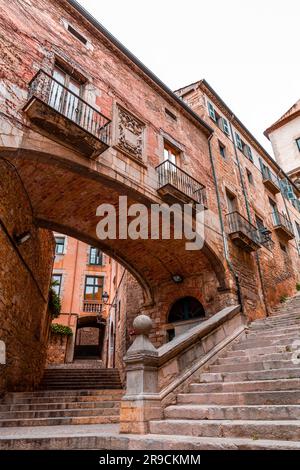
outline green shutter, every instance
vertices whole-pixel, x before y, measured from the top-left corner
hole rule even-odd
[[[213,105],[209,102],[208,101],[208,107],[209,115],[215,122],[216,120],[215,111]]]
[[[221,119],[223,120],[223,129],[225,134],[230,135],[230,131],[228,122],[225,118]]]
[[[235,138],[237,147],[241,150],[243,150],[242,142],[241,138],[238,133],[235,133]]]

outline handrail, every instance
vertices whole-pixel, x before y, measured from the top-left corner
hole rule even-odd
[[[111,121],[104,115],[92,105],[64,85],[56,79],[51,75],[42,69],[40,69],[33,77],[28,84],[30,88],[32,84],[40,74],[43,74],[47,76],[50,80],[55,82],[63,88],[69,93],[73,95],[77,98],[81,100],[80,101],[88,106],[103,117],[109,121],[107,124],[109,124]]]
[[[262,243],[260,230],[246,219],[246,218],[237,211],[227,214],[226,217],[228,221],[229,229],[229,233],[241,232],[248,236],[253,242],[260,244]]]
[[[272,211],[271,213],[273,224],[274,227],[281,226],[283,226],[293,234],[294,234],[292,223],[289,220],[286,215],[277,211]]]
[[[110,126],[111,121],[93,106],[48,73],[41,69],[36,74],[29,83],[29,99],[35,97],[45,103],[57,112],[70,120],[83,129],[103,142],[108,143],[110,131]]]
[[[168,184],[170,184],[176,188],[183,193],[189,196],[196,201],[206,206],[206,201],[205,186],[190,175],[185,171],[180,168],[169,160],[165,160],[155,168],[158,174],[159,180],[159,188],[161,188]]]
[[[279,180],[275,174],[271,171],[269,167],[265,166],[262,168],[263,178],[263,179],[267,180],[267,179],[271,181],[280,189],[280,184]]]
[[[240,304],[235,306],[230,306],[225,308],[208,319],[202,322],[198,325],[190,329],[186,332],[176,337],[170,342],[158,348],[159,366],[162,365],[178,354],[178,352],[188,348],[198,340],[204,337],[221,325],[232,318],[236,315],[241,312],[241,308]]]

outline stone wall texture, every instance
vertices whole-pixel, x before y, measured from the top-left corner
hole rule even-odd
[[[47,310],[48,300],[48,294],[54,250],[53,235],[48,231],[36,228],[33,222],[30,204],[25,191],[15,170],[11,165],[0,159],[0,257],[1,261],[0,270],[0,339],[5,342],[7,355],[6,365],[1,365],[0,391],[7,390],[29,390],[38,384],[43,373],[50,322],[50,317]],[[14,235],[23,233],[30,230],[31,238],[20,246],[14,240]]]

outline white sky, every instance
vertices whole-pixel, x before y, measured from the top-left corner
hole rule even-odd
[[[263,145],[270,151],[270,145],[262,132],[299,99],[300,69],[300,0],[151,0],[78,0],[84,7],[168,86],[172,89],[176,89],[200,79],[205,78],[215,90]]]

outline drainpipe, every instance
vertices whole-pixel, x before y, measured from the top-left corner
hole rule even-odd
[[[235,280],[237,292],[238,301],[241,306],[241,310],[243,313],[243,304],[240,285],[238,274],[236,273],[232,264],[229,257],[227,239],[225,230],[224,226],[219,189],[215,166],[214,159],[211,146],[211,141],[213,134],[208,138],[209,153],[212,170],[213,175],[213,179],[216,193],[218,210],[219,219],[220,223],[223,242],[224,252],[225,257],[227,265]]]
[[[248,197],[247,191],[245,185],[241,166],[238,154],[234,134],[233,136],[232,124],[231,124],[235,116],[233,114],[229,121],[230,131],[234,148],[235,155],[236,161],[238,167],[241,184],[243,194],[249,223],[252,224],[252,220],[250,207]],[[269,316],[269,312],[266,299],[266,294],[263,279],[262,271],[258,252],[256,250],[255,255],[258,270],[259,278],[261,286],[263,299],[266,314],[267,318]]]

